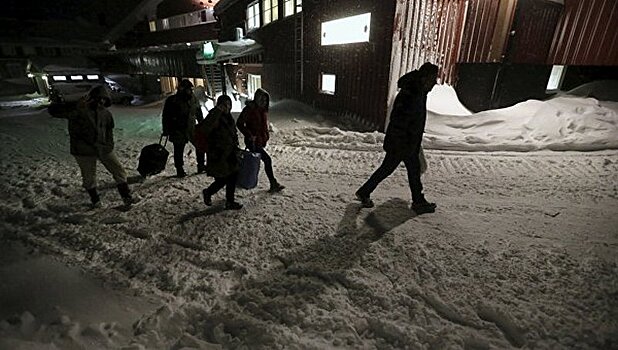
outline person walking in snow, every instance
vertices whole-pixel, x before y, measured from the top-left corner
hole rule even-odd
[[[278,182],[274,176],[272,164],[272,160],[268,153],[264,149],[269,139],[268,119],[269,99],[269,94],[264,90],[260,88],[255,92],[253,101],[249,101],[244,108],[238,118],[236,125],[244,136],[244,141],[246,146],[250,152],[259,153],[264,164],[265,171],[270,183],[270,187],[269,192],[278,192],[286,188]]]
[[[212,108],[203,122],[199,125],[207,139],[207,149],[206,154],[207,158],[206,169],[207,175],[214,177],[215,181],[208,187],[202,191],[204,203],[208,206],[212,206],[212,196],[218,192],[221,188],[226,187],[226,198],[225,209],[237,210],[242,208],[242,204],[235,201],[235,192],[237,177],[239,169],[238,148],[238,137],[234,120],[230,113],[232,108],[232,101],[230,97],[226,95],[221,95],[217,100],[215,108]]]
[[[165,102],[162,114],[162,130],[163,136],[168,136],[174,147],[174,163],[177,173],[177,177],[181,178],[186,176],[183,159],[185,146],[189,141],[193,142],[194,131],[196,123],[204,119],[199,102],[193,93],[193,85],[189,80],[185,79],[180,82],[176,94],[167,98]],[[200,150],[196,149],[197,171],[199,173],[205,172],[205,158],[204,153]]]
[[[421,179],[421,166],[419,154],[426,121],[426,103],[427,95],[436,83],[438,72],[438,66],[426,62],[418,69],[404,75],[398,81],[399,92],[396,97],[384,141],[383,148],[386,152],[383,162],[371,176],[355,193],[357,199],[361,201],[363,207],[369,208],[375,205],[370,198],[371,194],[382,181],[392,174],[403,160],[407,170],[409,184],[412,196],[412,202],[411,209],[418,214],[435,212],[436,204],[428,202],[424,197]]]
[[[86,97],[80,100],[75,111],[68,116],[68,127],[70,139],[70,152],[76,160],[81,172],[82,184],[89,194],[93,207],[100,207],[100,197],[97,190],[96,177],[96,169],[98,159],[111,174],[116,182],[118,191],[125,205],[129,205],[135,202],[131,194],[127,181],[127,174],[114,152],[114,139],[113,135],[114,121],[111,112],[107,109],[111,104],[111,98],[108,91],[102,86],[96,86],[89,91]]]

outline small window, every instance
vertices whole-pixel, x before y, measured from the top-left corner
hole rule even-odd
[[[560,89],[564,75],[565,71],[565,66],[561,65],[554,65],[551,72],[546,89],[548,91],[555,91]]]
[[[77,80],[75,81],[82,80],[83,80],[83,76],[81,75],[71,75],[71,80]]]
[[[321,28],[321,46],[352,43],[365,42],[369,41],[371,13],[366,13],[360,15],[348,17],[322,23]]]
[[[262,87],[261,86],[261,75],[259,75],[247,74],[247,93],[249,98],[252,99],[254,98],[254,94],[257,89]]]
[[[68,77],[59,75],[55,75],[52,77],[54,81],[66,81]]]
[[[302,0],[284,0],[284,17],[287,17],[300,12],[302,11]]]
[[[336,75],[332,74],[328,74],[322,73],[321,80],[321,87],[320,92],[326,94],[334,95],[335,94],[336,82]]]
[[[278,0],[263,0],[264,22],[265,25],[278,19]]]
[[[162,29],[165,30],[169,29],[170,28],[169,19],[166,18],[161,20]]]
[[[249,31],[257,28],[261,25],[260,21],[260,17],[259,2],[256,1],[248,6],[247,9],[247,31]]]
[[[156,21],[152,20],[154,21],[149,21],[149,28],[150,32],[155,32],[156,30]]]
[[[99,78],[99,76],[95,74],[96,75],[88,75],[86,76],[88,80],[98,80]]]

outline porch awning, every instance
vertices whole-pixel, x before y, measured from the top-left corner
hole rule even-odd
[[[90,73],[97,74],[99,73],[99,69],[95,63],[85,57],[79,56],[60,56],[58,57],[32,57],[29,62],[28,67],[28,71],[31,73],[50,73],[48,74],[64,72],[62,73],[78,72],[84,74]]]
[[[215,43],[214,41],[212,44],[215,52],[213,58],[209,59],[205,59],[202,52],[198,52],[198,64],[214,64],[257,53],[262,51],[264,47],[251,39],[239,39],[241,40]]]

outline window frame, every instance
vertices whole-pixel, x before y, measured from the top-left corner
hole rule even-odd
[[[356,15],[343,17],[327,21],[321,22],[320,27],[320,32],[321,46],[330,46],[351,44],[366,43],[370,42],[371,38],[371,31],[372,13],[368,12]],[[350,41],[349,37],[344,40],[340,37],[336,39],[332,39],[332,35],[335,34],[335,37],[342,33],[348,34],[352,33],[359,37],[353,37]],[[366,24],[362,34],[352,31],[356,25],[360,24]],[[347,30],[341,30],[344,28],[335,29],[339,26],[343,26],[347,27]],[[361,22],[359,21],[367,19],[367,23]],[[326,34],[331,33],[327,39]],[[353,22],[358,19],[358,24]]]
[[[246,21],[247,32],[257,29],[261,27],[261,11],[260,0],[255,0],[247,5],[245,22]],[[254,10],[253,16],[250,17],[249,14],[251,10],[256,8],[257,5],[257,10]],[[251,18],[254,21],[250,21]]]
[[[320,77],[320,94],[322,94],[334,96],[336,92],[337,79],[337,75],[333,73],[329,73],[321,72]],[[332,76],[334,78],[333,85],[333,90],[326,90],[324,87],[324,78],[328,76]]]
[[[283,18],[286,18],[292,16],[301,12],[302,10],[302,0],[283,0],[282,9],[283,7]],[[289,14],[288,11],[288,7],[291,11]]]
[[[265,26],[278,20],[279,18],[279,0],[261,0],[262,21]],[[267,8],[266,3],[268,2],[270,7]],[[269,14],[267,17],[267,13]]]

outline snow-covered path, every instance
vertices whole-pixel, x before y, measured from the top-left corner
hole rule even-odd
[[[352,195],[384,157],[379,147],[346,150],[314,142],[298,142],[297,131],[279,130],[269,147],[278,179],[288,187],[281,194],[268,194],[263,172],[257,190],[238,190],[238,198],[246,206],[239,212],[222,211],[223,193],[217,194],[213,208],[204,207],[199,194],[212,180],[201,174],[179,180],[172,177],[171,159],[166,172],[133,185],[143,201],[127,213],[114,209],[120,202],[108,173],[100,171],[105,209],[86,210],[86,197],[80,188],[77,168],[66,152],[65,121],[33,115],[26,119],[0,120],[2,200],[0,204],[3,237],[22,240],[126,289],[160,295],[171,303],[139,321],[132,338],[111,337],[108,344],[125,345],[131,341],[149,348],[170,348],[186,333],[211,344],[233,349],[247,344],[250,348],[471,348],[609,348],[618,344],[617,266],[618,236],[618,151],[541,153],[426,151],[429,169],[423,180],[428,198],[439,203],[437,213],[415,217],[409,209],[409,192],[403,167],[381,185],[373,196],[377,208],[362,210]],[[128,168],[133,170],[141,147],[157,136],[158,119],[117,119],[118,154]],[[15,337],[18,332],[10,326],[0,329],[0,335]],[[191,154],[188,169],[195,170]],[[137,108],[125,113],[142,113]]]

